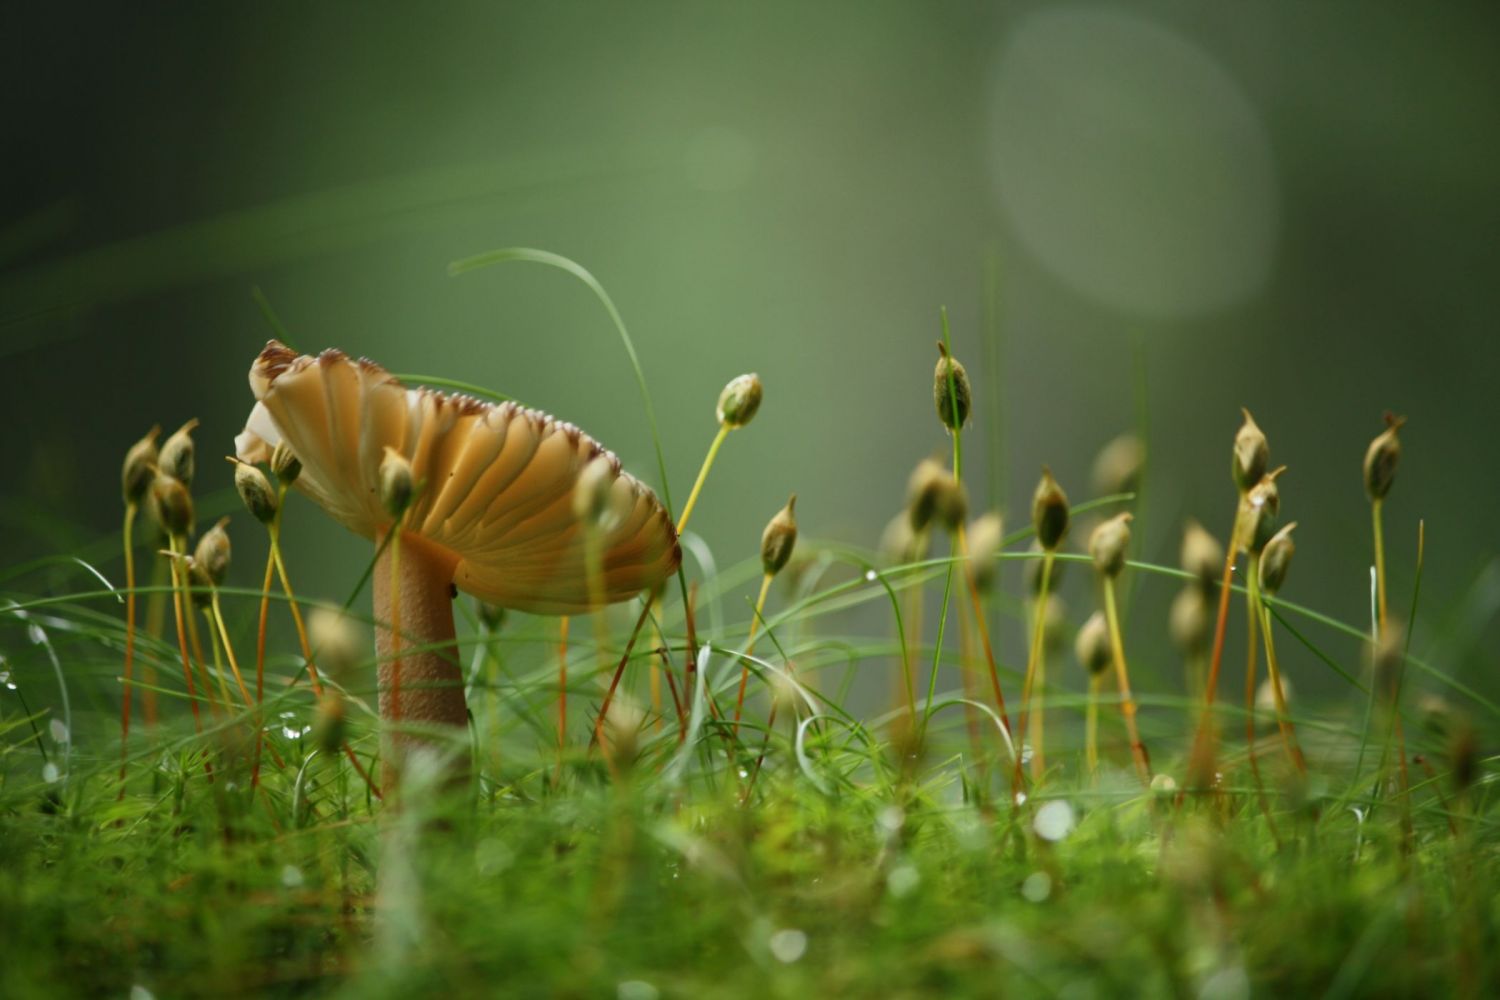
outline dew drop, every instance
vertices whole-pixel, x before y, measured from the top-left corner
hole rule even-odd
[[[1072,806],[1065,800],[1057,799],[1045,803],[1037,811],[1033,825],[1037,835],[1048,841],[1059,841],[1068,835],[1074,827],[1076,819]]]
[[[768,943],[772,956],[784,964],[791,964],[802,958],[806,951],[808,943],[807,935],[803,931],[795,929],[783,929],[772,934]]]
[[[1021,886],[1021,892],[1024,898],[1033,903],[1039,903],[1044,901],[1050,896],[1052,888],[1052,879],[1045,871],[1036,871],[1027,876]]]
[[[888,834],[892,834],[900,830],[904,823],[905,815],[903,810],[898,805],[889,805],[882,809],[876,816],[876,821],[879,828]]]
[[[910,865],[903,864],[893,868],[887,877],[887,888],[892,896],[899,899],[909,895],[918,887],[921,881],[920,875],[916,868]]]
[[[617,1000],[658,1000],[661,992],[652,984],[642,980],[628,980],[617,983]]]

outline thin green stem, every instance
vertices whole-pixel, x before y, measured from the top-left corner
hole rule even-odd
[[[736,702],[732,733],[737,741],[750,672],[748,657],[752,654],[766,599],[773,577],[773,573],[765,572],[763,577],[750,626],[745,655],[746,659],[742,666],[742,672]]]
[[[627,665],[636,640],[651,610],[653,602],[649,598],[643,602],[642,610],[631,632],[607,690],[596,719],[592,743],[603,746],[603,730],[605,721],[621,678]]]
[[[309,681],[315,694],[322,695],[322,686],[314,660],[301,612],[290,582],[279,543],[279,530],[272,533],[271,554],[292,616],[309,677]],[[279,528],[279,521],[273,521],[273,526]]]
[[[709,448],[678,521],[677,528],[679,535],[684,532],[719,450],[732,428],[728,423],[721,423]]]
[[[121,760],[118,799],[124,798],[128,758],[128,744],[133,696],[132,683],[135,633],[136,599],[133,535],[133,527],[138,511],[138,503],[128,502],[125,507],[123,530],[123,544],[126,590],[126,627],[123,678],[123,694],[121,720]]]
[[[915,679],[912,661],[920,647],[920,637],[922,629],[924,585],[920,582],[903,593],[908,604],[904,625],[898,616],[897,622],[898,640],[901,646],[900,680],[904,694],[908,723],[916,718],[915,698]]]
[[[1011,733],[1011,726],[998,675],[998,670],[983,602],[969,557],[965,526],[960,524],[955,533],[960,557],[965,568],[965,582],[970,597],[974,619],[992,684],[992,691],[996,705],[1008,735]]]
[[[233,648],[228,635],[217,588],[212,593],[212,602],[209,610],[212,617],[212,623],[216,626],[218,635],[223,645],[227,659],[237,685],[248,709],[254,712],[258,702],[252,699],[239,668]]]
[[[203,648],[196,618],[192,613],[195,601],[195,593],[189,568],[190,562],[186,554],[188,542],[184,536],[180,541],[181,549],[179,556],[183,563],[178,568],[184,592],[183,600],[188,634],[195,662],[200,672],[199,678],[204,698],[210,709],[211,714],[217,718],[222,710],[214,697],[213,683]]]
[[[1106,576],[1103,582],[1106,614],[1121,700],[1121,709],[1125,721],[1135,763],[1143,783],[1149,786],[1152,778],[1149,756],[1139,734],[1136,717],[1137,707],[1131,692],[1116,600],[1114,579]]]
[[[1044,742],[1045,709],[1036,703],[1041,699],[1041,690],[1045,684],[1045,654],[1043,638],[1047,600],[1049,595],[1055,552],[1047,549],[1043,556],[1040,584],[1035,602],[1032,631],[1025,677],[1023,684],[1023,709],[1020,738],[1022,746],[1034,725],[1035,733],[1032,749],[1031,767],[1033,780],[1040,780],[1045,771]]]
[[[1091,674],[1086,712],[1086,735],[1085,748],[1086,766],[1091,784],[1097,782],[1098,772],[1098,703],[1102,678],[1102,674]]]
[[[979,727],[979,713],[974,703],[980,700],[974,689],[973,671],[977,631],[974,623],[980,616],[979,606],[976,602],[974,615],[965,617],[961,607],[959,612],[960,668],[966,725],[968,731],[973,759],[976,764],[984,760]]]
[[[563,771],[566,750],[568,683],[567,664],[570,617],[565,615],[560,618],[559,631],[558,664],[558,684],[557,757],[554,775],[554,786],[560,785]]]
[[[402,717],[400,706],[401,682],[401,620],[402,594],[400,585],[401,529],[399,519],[391,529],[392,536],[390,546],[390,576],[389,591],[392,596],[389,618],[389,625],[391,632],[391,673],[389,722],[398,724]]]
[[[1246,751],[1258,803],[1274,839],[1280,841],[1269,806],[1259,766],[1255,743],[1256,727],[1256,669],[1259,657],[1257,639],[1259,630],[1256,626],[1260,605],[1259,574],[1259,562],[1257,554],[1251,551],[1248,555],[1246,596],[1247,654],[1246,683]]]
[[[942,601],[940,607],[940,612],[932,665],[922,718],[916,745],[921,746],[925,740],[928,723],[935,707],[937,677],[940,665],[951,594],[954,564],[950,561],[947,567]]]
[[[1383,535],[1383,498],[1377,498],[1372,501],[1372,515],[1378,616],[1377,621],[1379,633],[1384,634],[1388,619],[1387,609],[1385,565]]]
[[[1210,663],[1203,694],[1203,708],[1190,753],[1187,786],[1199,789],[1206,788],[1215,782],[1216,733],[1213,709],[1222,661],[1234,567],[1242,521],[1242,504],[1237,504],[1225,560]],[[1178,796],[1179,805],[1188,790],[1186,786]]]
[[[169,536],[169,546],[172,556],[168,566],[172,582],[172,599],[179,647],[189,701],[193,716],[196,733],[202,734],[202,723],[198,705],[198,698],[192,674],[192,665],[187,643],[187,634],[183,615],[184,589],[179,580],[179,572],[178,551],[179,541],[177,536]]]
[[[214,673],[218,681],[221,696],[227,715],[233,715],[232,702],[227,677],[223,668],[223,661],[220,651],[220,645],[216,631],[212,605],[201,609],[205,622],[209,629],[209,642],[212,652]]]
[[[251,788],[255,788],[259,784],[260,766],[264,743],[264,723],[263,708],[266,641],[270,592],[274,578],[274,557],[277,527],[280,517],[280,502],[268,530],[270,540],[259,607],[256,647],[256,664],[255,693],[257,710],[256,727],[256,742],[252,767]],[[285,500],[285,486],[281,491],[280,501]]]
[[[1265,646],[1268,670],[1275,700],[1277,719],[1287,753],[1299,773],[1305,776],[1307,772],[1306,760],[1296,738],[1294,728],[1288,712],[1273,637],[1273,628],[1269,610],[1262,599],[1258,616]]]

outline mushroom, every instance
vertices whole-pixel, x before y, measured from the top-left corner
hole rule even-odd
[[[252,364],[248,378],[256,403],[235,446],[241,461],[263,462],[283,442],[303,465],[295,484],[339,523],[379,545],[373,580],[381,717],[403,730],[388,732],[386,781],[397,777],[401,758],[418,746],[450,751],[466,731],[467,713],[456,647],[452,602],[457,588],[493,605],[538,614],[568,615],[626,599],[665,580],[680,564],[681,554],[672,520],[651,490],[621,469],[619,460],[576,427],[514,403],[492,404],[473,397],[405,386],[375,363],[330,349],[315,357],[299,354],[273,339]],[[391,545],[381,545],[397,522],[380,501],[380,468],[388,448],[409,461],[416,492],[402,514],[397,579],[392,581]],[[572,495],[583,469],[602,456],[608,464],[609,518],[591,529],[577,515]],[[598,579],[591,587],[585,556],[590,544],[599,546]],[[466,754],[456,754],[455,772],[464,771]],[[392,619],[399,621],[399,643],[393,642]]]

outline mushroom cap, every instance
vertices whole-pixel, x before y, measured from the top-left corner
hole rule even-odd
[[[248,378],[257,401],[235,446],[240,460],[262,463],[283,440],[303,464],[296,486],[350,531],[375,540],[394,525],[379,496],[379,468],[387,446],[410,461],[418,491],[406,513],[403,530],[432,544],[452,559],[454,586],[492,604],[532,613],[569,614],[593,608],[586,568],[586,527],[575,514],[572,491],[581,472],[595,457],[606,457],[612,474],[610,515],[602,525],[603,600],[616,603],[660,583],[679,567],[681,554],[674,525],[653,491],[621,469],[620,460],[574,426],[512,403],[492,404],[468,396],[406,386],[375,363],[330,349],[315,357],[299,354],[273,339],[252,364]]]

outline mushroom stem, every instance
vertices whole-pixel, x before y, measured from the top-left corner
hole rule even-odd
[[[456,557],[412,533],[402,533],[401,554],[393,580],[391,545],[380,550],[372,577],[381,716],[387,727],[383,787],[398,779],[404,757],[415,748],[425,748],[450,756],[449,773],[456,779],[467,776],[468,754],[454,752],[467,732],[467,710],[457,652],[452,604],[452,584]],[[390,627],[399,603],[399,644]],[[400,692],[399,714],[391,696],[398,683]]]

